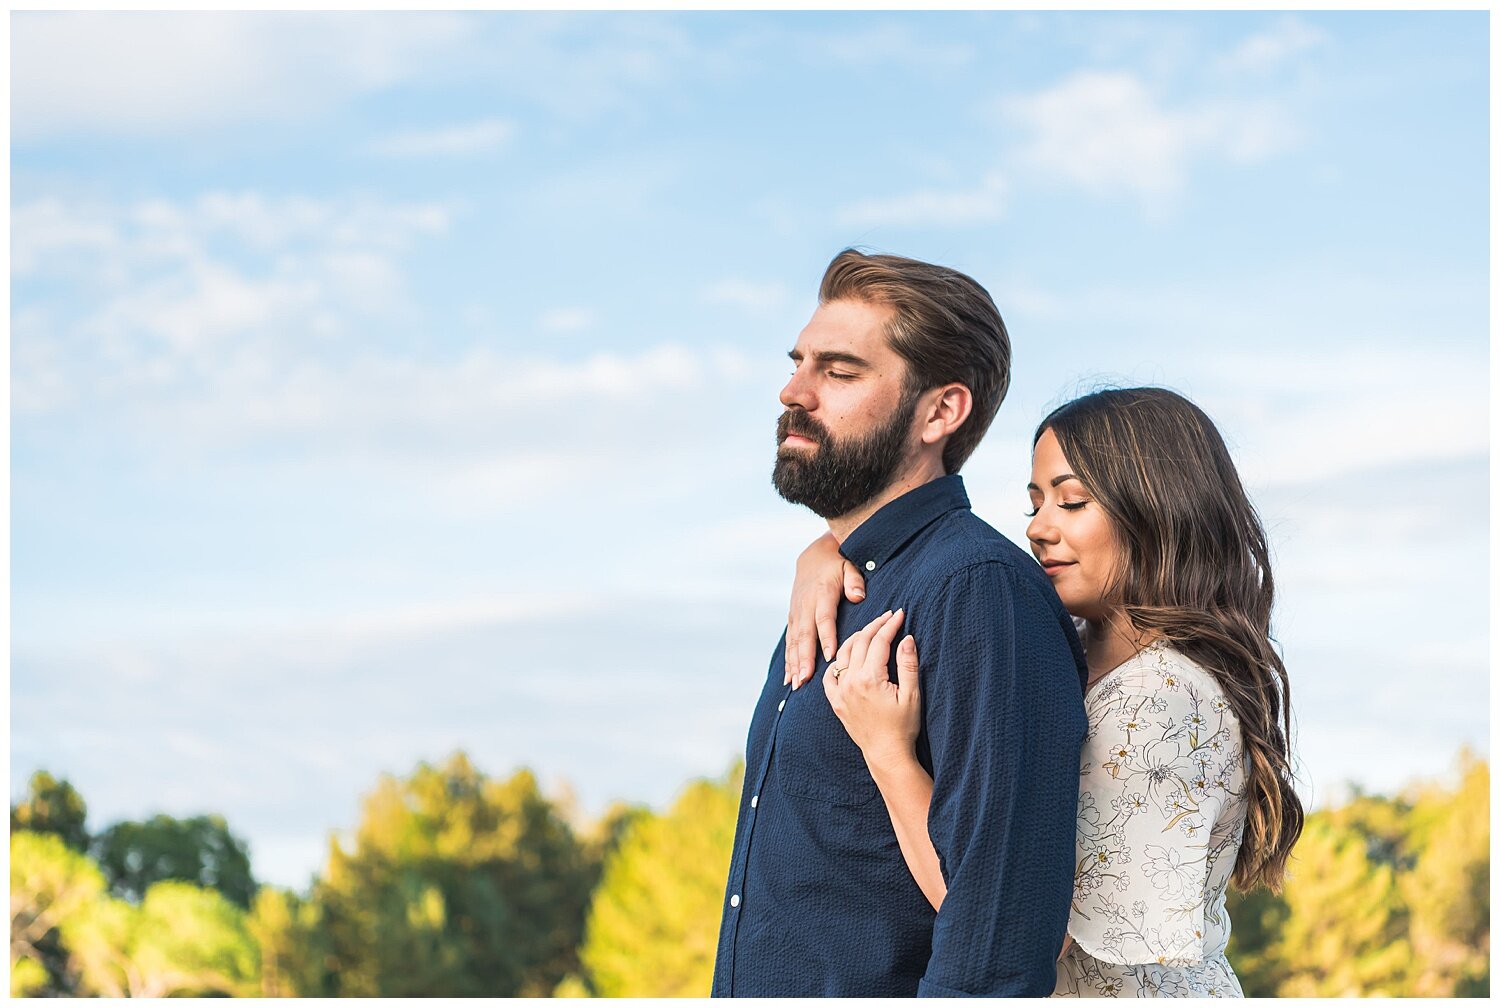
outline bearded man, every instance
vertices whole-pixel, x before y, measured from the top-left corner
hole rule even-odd
[[[782,391],[774,483],[781,496],[824,517],[840,551],[865,577],[864,599],[840,604],[836,627],[841,640],[889,610],[900,610],[923,655],[919,760],[934,779],[927,825],[947,890],[936,912],[911,875],[865,759],[836,716],[825,692],[792,671],[804,655],[814,679],[828,671],[827,660],[779,642],[749,730],[744,786],[721,922],[713,988],[714,996],[903,996],[1050,995],[1072,894],[1079,752],[1087,724],[1081,697],[1087,669],[1071,620],[1033,559],[972,513],[959,472],[993,419],[1009,384],[1010,344],[1001,316],[984,288],[958,271],[906,258],[845,250],[826,269],[816,310],[789,355],[796,369]]]

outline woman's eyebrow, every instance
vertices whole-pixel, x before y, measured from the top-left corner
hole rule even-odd
[[[1080,478],[1070,473],[1066,473],[1053,478],[1048,485],[1054,488],[1058,486],[1062,483],[1070,479],[1082,482]],[[1039,490],[1036,484],[1029,482],[1026,486],[1026,490]]]

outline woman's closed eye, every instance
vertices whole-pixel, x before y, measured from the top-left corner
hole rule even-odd
[[[1060,502],[1056,505],[1063,510],[1074,511],[1081,509],[1092,501],[1087,500],[1072,502]],[[1032,509],[1023,513],[1027,518],[1035,517],[1040,511],[1040,504],[1033,504]]]

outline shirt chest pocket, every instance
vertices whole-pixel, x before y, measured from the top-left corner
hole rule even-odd
[[[860,750],[850,737],[829,704],[819,679],[814,679],[790,696],[777,731],[775,769],[781,788],[790,796],[842,806],[860,806],[869,802],[879,793]]]

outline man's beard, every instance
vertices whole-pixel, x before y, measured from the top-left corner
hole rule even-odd
[[[777,423],[778,452],[773,473],[773,482],[780,495],[789,502],[804,505],[825,520],[846,515],[870,501],[892,483],[903,462],[919,395],[904,391],[890,420],[862,437],[843,440],[834,438],[824,425],[799,408],[787,409]],[[779,446],[788,434],[799,434],[816,442],[816,449],[793,449],[783,452]]]

